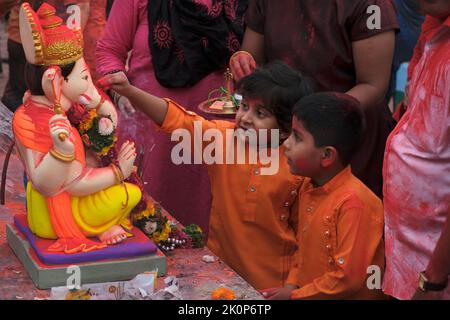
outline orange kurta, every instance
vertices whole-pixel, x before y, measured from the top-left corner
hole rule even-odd
[[[296,249],[295,229],[297,221],[297,198],[298,190],[302,182],[302,178],[291,175],[282,147],[275,150],[279,153],[279,171],[274,175],[262,175],[261,170],[264,166],[259,163],[251,164],[208,164],[208,170],[213,196],[209,227],[208,247],[255,288],[259,289],[283,286],[292,266],[293,256]],[[213,128],[222,133],[224,138],[222,148],[219,153],[224,154],[231,151],[236,152],[236,146],[233,151],[225,144],[226,130],[232,130],[236,127],[233,121],[208,121],[192,112],[186,111],[175,103],[167,99],[169,108],[162,129],[167,132],[172,132],[179,128],[187,129],[193,137],[194,131],[194,122],[199,121],[202,125],[202,131]],[[209,142],[203,144],[203,149],[208,148]]]
[[[300,288],[292,292],[291,299],[372,299],[382,297],[381,290],[368,290],[366,283],[368,276],[368,267],[372,265],[379,267],[382,274],[384,267],[384,244],[382,239],[383,229],[383,209],[381,200],[366,187],[362,182],[352,175],[350,165],[323,186],[315,189],[312,185],[310,179],[306,179],[300,191],[299,216],[299,224],[297,237],[299,249],[296,261],[286,283],[297,284]],[[381,283],[381,273],[377,283]],[[376,280],[368,282],[376,285]]]

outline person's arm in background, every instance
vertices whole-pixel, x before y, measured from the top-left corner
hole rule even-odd
[[[138,18],[136,0],[115,0],[110,13],[106,26],[104,36],[98,42],[96,50],[97,70],[99,77],[104,75],[112,71],[125,71],[125,67],[129,51],[132,49],[134,37],[137,28]]]
[[[257,65],[262,65],[266,62],[265,49],[264,29],[266,17],[266,0],[254,0],[249,2],[249,5],[245,15],[246,29],[240,51],[236,52],[231,58],[229,63],[231,72],[232,72],[236,81],[243,77],[250,74]]]
[[[0,18],[10,10],[14,5],[18,5],[20,1],[18,0],[1,0],[0,3]]]
[[[264,35],[257,32],[248,27],[245,32],[241,50],[251,53],[255,60],[258,65],[264,64],[266,60],[264,50]]]
[[[118,71],[126,72],[126,63],[129,51],[132,50],[134,38],[138,25],[138,4],[136,0],[115,0],[111,9],[107,22],[103,37],[98,41],[95,54],[97,62],[97,74],[99,78],[107,73]],[[135,111],[128,99],[112,91],[113,100],[119,108],[122,114],[126,116],[135,112]]]
[[[265,60],[264,47],[264,35],[260,34],[253,30],[247,27],[244,36],[243,42],[241,47],[241,51],[235,53],[230,60],[230,69],[233,74],[236,81],[249,74],[255,69],[257,64],[260,65],[264,64]]]
[[[353,50],[354,62],[356,73],[356,80],[357,84],[351,89],[347,93],[359,100],[363,109],[375,106],[382,102],[385,97],[389,82],[395,43],[395,35],[394,31],[387,31],[366,39],[353,42],[352,46]]]
[[[349,7],[349,11],[346,15],[346,31],[352,44],[353,61],[356,79],[354,87],[350,89],[347,93],[359,100],[361,106],[364,110],[379,105],[385,100],[387,90],[389,85],[395,45],[395,33],[398,28],[397,16],[393,1],[377,0],[365,0],[352,3]],[[376,6],[380,9],[379,25],[371,27],[370,22],[373,16],[367,13],[369,6]]]

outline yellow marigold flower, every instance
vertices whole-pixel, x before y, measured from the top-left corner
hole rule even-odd
[[[112,146],[110,146],[106,147],[102,148],[102,149],[99,154],[102,156],[103,156],[107,155],[111,147]]]
[[[97,112],[95,108],[94,109],[90,109],[89,112],[90,118],[92,119],[96,117],[97,117]]]
[[[156,210],[155,209],[154,204],[152,201],[148,201],[147,204],[147,210],[152,211]]]
[[[161,243],[159,242],[163,241],[167,239],[167,237],[163,237],[165,236],[160,232],[155,232],[153,236],[153,241],[156,243]]]
[[[89,120],[80,124],[80,130],[83,132],[85,132],[92,128],[93,121],[92,120],[92,119]]]
[[[235,298],[234,292],[231,290],[227,288],[221,287],[222,288],[218,288],[212,291],[211,295],[211,299],[214,300],[234,300]]]
[[[89,114],[89,118],[86,122],[82,122],[80,125],[80,130],[83,132],[85,132],[92,128],[94,118],[98,117],[97,116],[97,113],[95,109],[91,109],[88,114]]]
[[[163,230],[163,234],[167,237],[168,237],[171,231],[171,228],[169,223],[166,223]]]

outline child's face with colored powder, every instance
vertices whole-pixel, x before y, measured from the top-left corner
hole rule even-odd
[[[270,130],[279,128],[276,118],[264,105],[262,101],[258,99],[247,99],[244,97],[238,110],[235,119],[236,125],[236,129],[241,129],[245,131],[250,130],[255,130],[258,135],[261,129],[266,129],[268,134],[267,142],[269,145],[271,136],[270,134]],[[282,134],[281,129],[280,131],[280,137]]]
[[[285,154],[287,158],[291,173],[297,175],[314,178],[321,170],[321,160],[323,152],[322,148],[319,148],[315,146],[314,138],[303,125],[304,124],[294,116],[292,122],[292,130],[288,139],[284,143],[285,149]]]

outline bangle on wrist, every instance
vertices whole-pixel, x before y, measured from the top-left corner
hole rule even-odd
[[[49,152],[50,155],[54,158],[60,161],[65,162],[72,162],[74,159],[75,161],[75,154],[67,155],[66,155],[54,149],[51,149]]]
[[[105,76],[109,74],[112,74],[120,72],[124,72],[124,70],[120,69],[116,69],[109,71],[103,74]]]
[[[117,183],[117,184],[121,184],[125,179],[124,180],[124,176],[120,168],[114,164],[111,164],[110,166],[112,169],[116,179]]]

